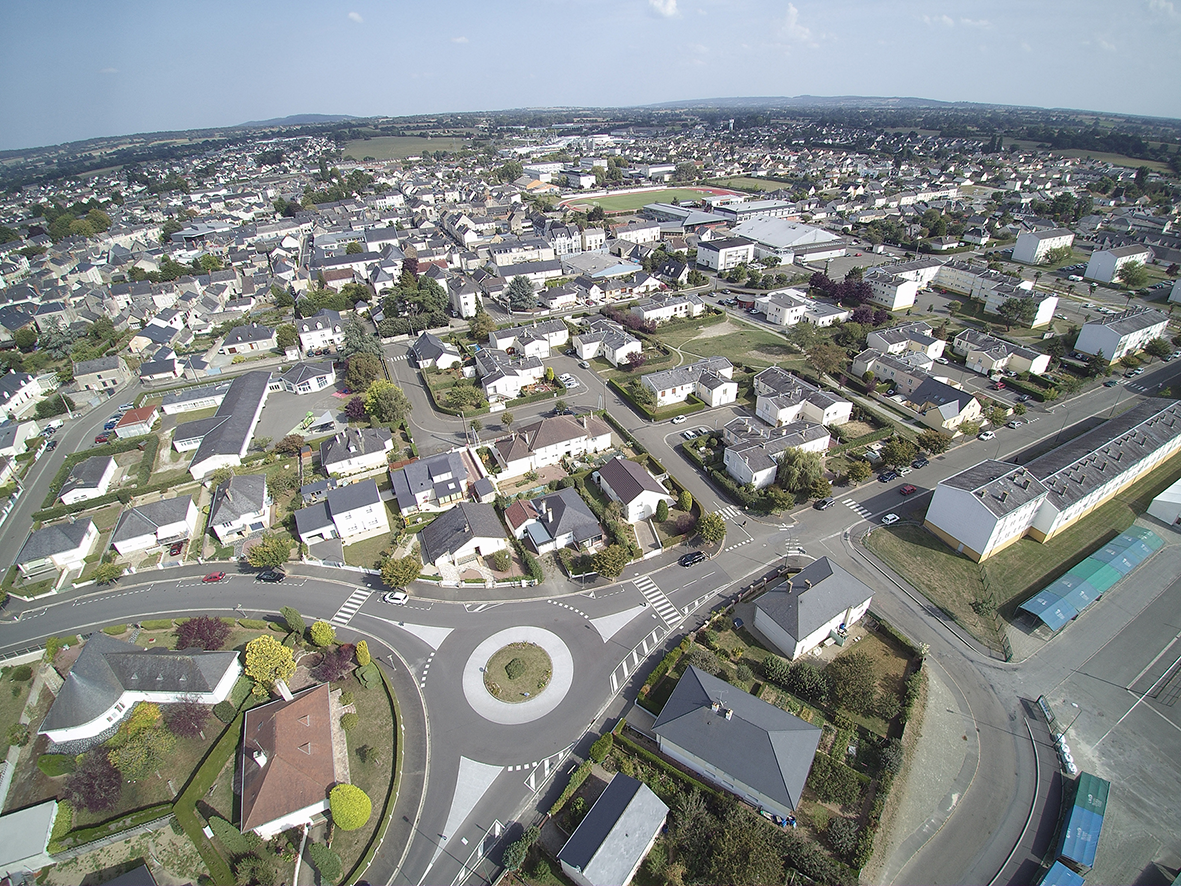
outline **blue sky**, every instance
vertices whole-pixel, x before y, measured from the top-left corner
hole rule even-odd
[[[717,96],[888,95],[1111,111],[1181,118],[1181,0],[994,0],[986,3],[903,0],[411,0],[155,2],[15,0],[5,6],[0,63],[6,88],[0,96],[0,149],[50,144],[97,136],[227,125],[300,113],[389,115],[563,105],[620,106]]]

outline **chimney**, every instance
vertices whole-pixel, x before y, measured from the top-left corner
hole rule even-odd
[[[721,706],[720,702],[716,701],[711,704],[711,710],[715,713],[719,713],[721,710]]]
[[[733,711],[730,709],[725,709],[724,716],[727,721],[730,721],[732,718]]]
[[[292,701],[294,697],[293,696],[285,681],[281,680],[277,680],[274,685],[274,687],[285,701]]]
[[[806,589],[810,589],[812,587],[812,583],[811,580],[806,578],[805,581]]]
[[[260,769],[265,768],[268,759],[265,751],[259,748],[252,751],[252,757]]]

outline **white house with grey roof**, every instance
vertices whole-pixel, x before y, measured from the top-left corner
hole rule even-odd
[[[344,339],[343,321],[339,312],[324,308],[309,318],[300,319],[296,323],[296,327],[301,349],[305,353],[324,348],[335,348],[342,344]]]
[[[658,324],[677,319],[696,318],[705,313],[706,305],[697,295],[689,293],[657,297],[634,304],[630,309],[631,313],[639,317],[643,321]]]
[[[627,886],[664,828],[669,809],[642,781],[617,772],[557,855],[563,871],[577,886]]]
[[[423,369],[430,368],[444,369],[460,364],[462,360],[462,356],[458,348],[454,345],[429,332],[423,332],[409,348],[409,352],[418,367]]]
[[[979,330],[965,329],[953,339],[953,351],[965,357],[965,366],[975,372],[985,375],[1003,371],[1028,372],[1032,375],[1042,375],[1048,370],[1050,359],[1049,355],[1001,339]]]
[[[390,469],[391,483],[398,506],[403,514],[410,514],[425,510],[436,510],[446,508],[465,497],[472,478],[461,449],[420,458],[396,470]]]
[[[237,466],[246,454],[270,389],[270,373],[266,371],[252,371],[239,376],[224,391],[214,416],[178,425],[173,434],[173,446],[179,451],[196,450],[189,467],[190,474],[199,481],[218,468]],[[217,397],[215,391],[201,396],[208,398]]]
[[[311,393],[326,389],[334,384],[336,377],[333,362],[306,363],[301,361],[296,363],[280,377],[284,389],[290,393],[301,394]]]
[[[58,496],[62,504],[76,504],[81,501],[88,501],[106,493],[115,477],[116,463],[110,455],[96,455],[75,464],[61,487],[61,492]]]
[[[189,539],[195,531],[199,511],[190,495],[144,503],[140,505],[126,507],[121,514],[111,539],[112,545],[121,556]]]
[[[1168,315],[1151,308],[1139,307],[1111,316],[1098,318],[1085,323],[1076,340],[1075,349],[1085,354],[1098,355],[1114,363],[1124,356],[1141,351],[1148,342],[1157,338],[1168,338]]]
[[[599,522],[576,489],[568,487],[530,499],[513,502],[505,511],[505,521],[516,538],[522,540],[536,553],[543,554],[565,547],[571,547],[581,551],[594,550],[603,540],[603,529]]]
[[[1092,254],[1083,275],[1085,279],[1108,283],[1113,282],[1121,268],[1134,264],[1147,265],[1153,260],[1153,252],[1149,247],[1141,244],[1133,244],[1109,249],[1097,249]]]
[[[265,326],[257,324],[248,324],[233,328],[226,335],[218,351],[220,355],[233,355],[273,350],[277,347],[276,340],[276,331]]]
[[[306,545],[339,537],[346,545],[390,532],[387,510],[374,480],[368,479],[329,490],[323,500],[298,510],[294,514],[298,536]]]
[[[425,564],[451,563],[455,565],[471,561],[480,556],[487,557],[501,550],[509,550],[510,544],[503,525],[493,505],[462,501],[440,515],[418,533],[422,559]]]
[[[712,407],[736,402],[738,386],[733,379],[733,366],[727,358],[719,356],[710,356],[689,364],[662,371],[646,374],[641,377],[641,384],[653,392],[658,407],[685,402],[691,394]]]
[[[799,420],[772,427],[748,417],[737,417],[723,427],[724,454],[723,463],[728,474],[740,485],[750,484],[754,489],[760,489],[773,484],[777,473],[779,455],[788,449],[797,449],[807,452],[823,453],[827,450],[831,437],[824,425]]]
[[[513,327],[494,331],[489,336],[489,347],[505,351],[513,350],[517,355],[544,358],[549,357],[554,349],[559,349],[569,341],[569,330],[564,321],[557,319],[551,319],[524,326]]]
[[[814,561],[797,574],[756,599],[753,626],[786,658],[793,660],[817,647],[835,631],[851,626],[860,620],[872,602],[873,590],[825,556]]]
[[[648,519],[654,515],[661,500],[671,507],[675,500],[665,487],[640,464],[617,456],[602,466],[595,474],[599,486],[607,496],[622,506],[624,520],[634,522]]]
[[[386,428],[354,428],[350,427],[321,443],[320,452],[321,466],[327,475],[336,477],[385,469],[393,444],[391,432]]]
[[[44,577],[55,571],[81,570],[85,559],[92,551],[99,537],[98,529],[89,517],[79,520],[43,526],[30,534],[17,557],[15,565],[26,578]]]
[[[1050,251],[1055,249],[1072,247],[1074,237],[1074,233],[1064,227],[1031,232],[1024,232],[1019,235],[1013,248],[1012,261],[1035,265],[1045,262]]]
[[[125,362],[121,356],[116,355],[84,361],[80,361],[74,364],[74,379],[79,388],[86,390],[110,390],[118,387],[130,380],[131,374]]]
[[[65,743],[92,744],[113,733],[138,701],[166,704],[192,698],[203,704],[212,705],[225,700],[242,671],[238,654],[232,651],[172,650],[163,648],[145,649],[95,630],[82,648],[38,731],[57,745]]]
[[[540,381],[545,373],[545,367],[537,356],[514,357],[502,350],[491,348],[483,348],[476,354],[476,368],[486,395],[490,399],[513,399],[520,396],[523,388]]]
[[[786,818],[793,813],[799,802],[821,737],[821,729],[690,665],[677,684],[652,727],[662,753],[697,772],[756,807]]]
[[[852,403],[813,385],[779,367],[770,367],[754,377],[754,390],[756,394],[756,416],[768,424],[777,427],[798,422],[831,426],[847,423],[851,419]]]
[[[268,491],[265,474],[247,474],[230,478],[214,489],[208,525],[221,544],[225,545],[263,531],[270,526],[272,499]]]
[[[618,366],[627,361],[632,354],[640,354],[642,350],[642,343],[616,323],[605,318],[586,323],[587,331],[573,338],[574,347],[580,359],[587,360],[602,356],[614,366]]]

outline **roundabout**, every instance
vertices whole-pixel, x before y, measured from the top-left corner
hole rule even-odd
[[[572,684],[574,675],[573,658],[567,645],[553,632],[538,627],[518,626],[499,631],[479,643],[468,658],[463,670],[462,685],[465,698],[474,711],[488,721],[502,725],[517,725],[532,722],[552,712],[564,699]],[[508,675],[505,668],[515,661],[523,670],[514,678]],[[545,659],[549,664],[549,676],[545,677]]]

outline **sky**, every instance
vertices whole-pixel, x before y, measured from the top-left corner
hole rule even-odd
[[[615,107],[712,97],[822,95],[909,96],[942,100],[1084,109],[1181,119],[1181,0],[694,0],[320,0],[207,0],[189,3],[75,0],[10,0],[0,38],[0,149],[42,146],[99,136],[223,126],[304,113],[374,116],[558,106]]]

